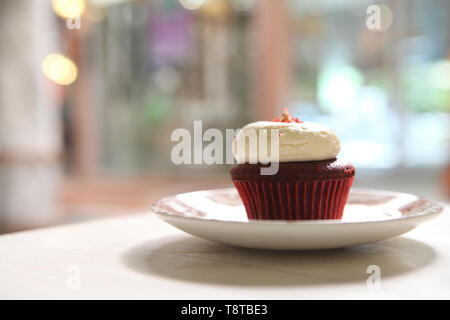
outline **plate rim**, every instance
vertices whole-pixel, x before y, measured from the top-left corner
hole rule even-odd
[[[208,189],[179,193],[161,198],[155,202],[150,207],[151,211],[163,219],[166,218],[171,218],[181,220],[187,220],[205,223],[211,222],[216,223],[229,223],[243,225],[251,224],[252,225],[337,225],[386,223],[389,222],[402,221],[426,217],[432,218],[441,215],[446,209],[443,203],[419,196],[404,192],[377,189],[367,188],[351,188],[349,192],[365,192],[402,195],[414,196],[420,200],[424,200],[430,203],[432,206],[417,214],[401,216],[388,219],[376,220],[352,221],[344,221],[336,219],[296,220],[258,220],[240,221],[212,219],[195,217],[196,216],[183,216],[171,213],[159,207],[160,202],[177,196],[196,193],[203,193],[215,191],[222,191],[233,190],[237,192],[235,188],[231,187],[227,188]]]

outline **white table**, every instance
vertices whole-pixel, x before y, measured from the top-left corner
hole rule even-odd
[[[450,216],[446,211],[443,216],[416,229],[402,237],[368,245],[336,250],[305,252],[281,252],[235,248],[195,238],[168,225],[148,213],[51,228],[0,236],[0,298],[48,298],[69,299],[76,298],[199,299],[279,299],[358,298],[450,298]],[[379,266],[381,273],[381,282],[366,282],[371,275],[367,273],[367,268],[372,265]]]

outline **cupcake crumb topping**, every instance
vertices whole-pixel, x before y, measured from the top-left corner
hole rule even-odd
[[[298,119],[299,118],[292,117],[289,113],[287,108],[285,107],[283,112],[281,120],[279,119],[281,118],[277,117],[271,121],[275,122],[294,123],[301,123],[305,122]]]

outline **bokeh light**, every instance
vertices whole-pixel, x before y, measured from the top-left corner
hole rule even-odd
[[[78,17],[82,15],[85,9],[86,5],[84,0],[52,0],[52,5],[53,9],[57,15],[63,18],[73,18]]]
[[[321,104],[324,108],[331,112],[344,112],[352,110],[354,107],[355,99],[363,81],[363,76],[361,72],[353,66],[348,65],[346,66],[333,66],[324,69],[319,76],[318,91],[318,97]]]
[[[207,0],[179,0],[180,4],[186,9],[191,10],[195,10],[200,8]]]
[[[428,76],[428,80],[431,86],[438,89],[446,90],[450,90],[450,61],[446,60],[442,60],[435,63],[431,66]]]
[[[56,83],[60,85],[68,85],[74,82],[77,78],[78,72],[76,65],[68,58],[60,54],[50,54],[43,60],[42,65],[42,70],[45,76]]]

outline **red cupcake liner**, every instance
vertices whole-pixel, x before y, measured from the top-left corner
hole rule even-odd
[[[329,180],[313,181],[290,181],[286,182],[264,181],[255,181],[235,180],[233,181],[243,202],[247,213],[248,219],[289,220],[337,219],[341,219],[348,196],[350,188],[353,182],[353,176],[349,177]]]

